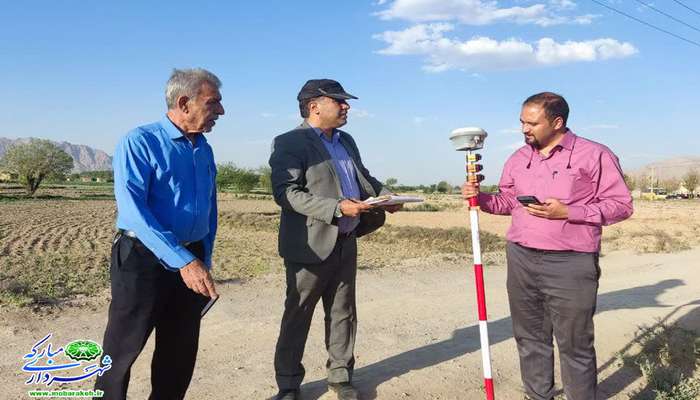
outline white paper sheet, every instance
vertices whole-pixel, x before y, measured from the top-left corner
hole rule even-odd
[[[372,205],[391,205],[407,203],[412,202],[422,202],[425,200],[423,198],[411,196],[387,195],[376,197],[371,197],[365,200],[364,199],[364,203]]]

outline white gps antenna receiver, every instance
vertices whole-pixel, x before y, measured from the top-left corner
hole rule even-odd
[[[487,136],[487,132],[481,128],[477,127],[466,127],[453,130],[450,136],[453,145],[457,151],[464,151],[477,150],[483,148],[484,142]]]

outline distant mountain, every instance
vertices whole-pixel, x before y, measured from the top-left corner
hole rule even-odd
[[[646,166],[630,171],[625,172],[635,177],[647,178],[653,173],[654,177],[660,180],[660,181],[673,178],[677,179],[681,179],[692,169],[694,169],[700,173],[700,157],[694,156],[687,156],[683,157],[677,157],[659,161],[648,164]]]
[[[78,145],[65,142],[59,142],[51,141],[56,145],[62,149],[72,157],[74,161],[74,168],[72,172],[79,172],[105,170],[112,170],[112,157],[103,151],[84,145]],[[0,137],[0,158],[3,157],[8,147],[15,144],[27,143],[32,138],[27,138],[11,139]]]

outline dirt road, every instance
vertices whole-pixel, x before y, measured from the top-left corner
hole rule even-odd
[[[481,363],[473,280],[469,260],[459,261],[435,257],[431,259],[407,260],[402,267],[360,271],[358,275],[359,324],[355,381],[364,399],[481,399]],[[639,383],[638,376],[618,369],[614,359],[615,353],[626,348],[639,325],[655,323],[658,318],[681,319],[690,325],[700,329],[700,249],[669,255],[612,252],[601,259],[603,274],[600,285],[596,330],[601,398],[624,399]],[[222,298],[203,321],[199,358],[188,399],[267,399],[275,393],[272,358],[282,307],[284,275],[276,273],[242,284],[233,282],[221,285]],[[91,301],[80,307],[67,307],[39,317],[27,312],[1,312],[0,342],[4,345],[0,357],[0,382],[3,388],[3,399],[26,398],[25,374],[21,373],[22,358],[35,342],[51,331],[58,343],[80,338],[100,341],[106,320],[107,301]],[[487,295],[494,374],[498,399],[520,399],[520,383],[516,349],[512,334],[505,289],[505,267],[492,265],[486,272]],[[324,382],[323,318],[317,309],[304,360],[308,373],[302,389],[305,399],[332,399]],[[130,398],[143,400],[148,396],[151,340],[132,371]]]

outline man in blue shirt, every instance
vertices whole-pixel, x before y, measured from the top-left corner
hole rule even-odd
[[[322,299],[325,314],[328,384],[341,400],[356,400],[359,394],[352,384],[356,328],[355,281],[357,266],[357,247],[356,238],[377,229],[384,221],[384,212],[360,201],[372,196],[391,194],[389,190],[370,174],[363,163],[358,149],[351,135],[337,129],[345,124],[350,106],[346,100],[357,98],[345,92],[337,81],[326,79],[317,79],[306,82],[297,97],[304,122],[297,128],[275,138],[270,159],[274,197],[281,208],[279,239],[279,253],[284,259],[287,287],[285,307],[275,354],[274,366],[279,393],[275,396],[275,400],[296,400],[300,398],[300,387],[305,371],[301,362],[315,306]],[[401,206],[386,206],[388,212],[397,211]]]
[[[118,231],[113,242],[110,267],[112,298],[103,345],[105,354],[112,358],[112,368],[96,379],[96,388],[104,391],[104,399],[125,399],[129,383],[130,369],[154,328],[157,333],[151,371],[151,399],[183,399],[191,379],[197,353],[201,310],[209,298],[218,297],[210,272],[213,248],[217,225],[216,188],[215,184],[216,170],[212,150],[202,133],[211,131],[217,118],[224,113],[219,90],[221,83],[215,75],[203,69],[175,69],[166,86],[167,115],[160,121],[133,129],[118,143],[113,159],[114,187],[118,213],[116,224]]]

